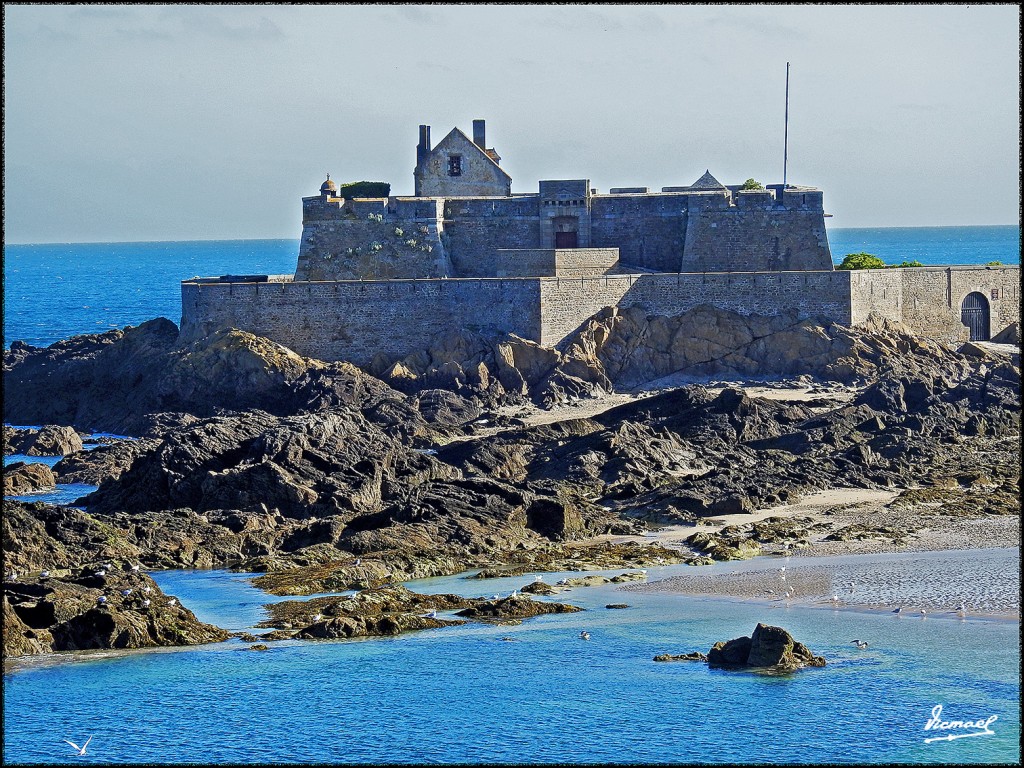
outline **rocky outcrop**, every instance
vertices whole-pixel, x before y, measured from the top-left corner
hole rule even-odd
[[[471,604],[471,600],[455,595],[425,595],[412,592],[402,586],[392,585],[386,587],[364,590],[348,597],[333,597],[317,598],[307,601],[287,601],[265,605],[271,617],[258,626],[293,632],[291,636],[297,639],[330,639],[372,636],[390,636],[410,631],[465,624],[463,620],[439,619],[432,615],[436,610],[446,610]]]
[[[3,490],[4,496],[22,495],[38,491],[54,489],[56,480],[49,466],[39,463],[32,463],[16,462],[4,467],[3,474]]]
[[[781,628],[758,623],[751,637],[741,637],[728,641],[716,643],[707,654],[707,661],[710,667],[716,667],[732,669],[768,669],[785,672],[792,671],[805,667],[823,667],[826,663],[823,657],[813,655],[806,646],[794,640],[790,634]]]
[[[121,440],[68,456],[60,460],[53,468],[59,482],[64,484],[75,483],[98,486],[108,479],[117,479],[142,455],[154,449],[161,443],[151,437],[137,440]]]
[[[519,595],[502,598],[482,601],[468,608],[458,611],[456,615],[474,619],[502,620],[513,619],[521,619],[541,615],[578,612],[584,609],[569,604],[538,602],[524,596]]]
[[[5,657],[78,650],[137,648],[221,642],[229,637],[226,631],[200,621],[174,598],[164,594],[148,576],[120,564],[92,563],[87,566],[6,580],[4,584],[4,619],[3,632]]]
[[[674,655],[670,654],[660,654],[653,657],[653,661],[658,662],[685,661],[697,661],[706,662],[708,659],[707,655],[699,652],[690,652],[690,653]]]
[[[4,355],[4,419],[13,423],[54,423],[131,435],[162,434],[177,419],[154,419],[153,414],[186,414],[205,418],[221,412],[257,409],[281,415],[346,405],[362,410],[371,419],[385,426],[401,426],[400,433],[407,434],[427,430],[425,421],[403,395],[347,363],[327,363],[300,356],[276,343],[236,329],[223,330],[185,346],[178,346],[178,328],[168,320],[160,318],[133,327],[92,336],[78,336],[41,349],[16,341]]]
[[[31,456],[65,456],[83,450],[82,438],[70,427],[50,424],[39,429],[29,428],[12,428],[4,425],[4,445],[5,455],[20,454]]]

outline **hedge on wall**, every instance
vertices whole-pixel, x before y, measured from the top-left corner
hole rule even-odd
[[[340,185],[337,191],[337,196],[348,199],[357,198],[382,198],[390,196],[390,183],[384,182],[359,181]]]

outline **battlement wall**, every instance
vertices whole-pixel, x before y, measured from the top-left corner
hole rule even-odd
[[[703,304],[744,314],[776,315],[790,310],[800,317],[825,317],[841,324],[850,324],[849,274],[828,272],[731,273],[609,275],[604,277],[558,278],[541,278],[541,344],[556,346],[594,314],[606,306],[638,307],[651,315],[676,315]]]
[[[990,330],[993,337],[1012,323],[1020,321],[1020,267],[1016,265],[994,267],[977,266],[922,267],[887,270],[898,274],[902,281],[902,296],[903,300],[902,321],[917,333],[953,343],[967,340],[969,336],[967,329],[960,320],[963,301],[969,293],[976,292],[984,296],[990,312]],[[877,273],[883,270],[870,270]]]
[[[510,332],[532,340],[541,336],[537,309],[541,299],[537,280],[497,279],[454,279],[450,280],[411,280],[255,283],[232,283],[192,281],[182,282],[181,342],[187,342],[224,328],[237,328],[271,339],[303,355],[326,360],[346,360],[365,367],[380,353],[390,362],[427,347],[438,334],[453,334],[462,327],[487,334]]]
[[[482,259],[477,265],[497,277],[522,277],[603,275],[615,270],[619,263],[618,250],[614,248],[578,248],[576,249],[498,249],[488,258]]]
[[[441,240],[441,217],[443,213],[443,201],[434,199],[392,198],[345,200],[343,204],[321,198],[306,198],[304,202],[304,221],[295,276],[297,280],[328,280],[448,277],[454,271]],[[307,200],[321,200],[319,205],[310,204],[315,214],[306,218]]]

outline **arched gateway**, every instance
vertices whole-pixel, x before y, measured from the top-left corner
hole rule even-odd
[[[990,337],[990,312],[988,300],[981,292],[972,292],[964,298],[961,309],[961,322],[970,329],[970,341],[987,341]]]

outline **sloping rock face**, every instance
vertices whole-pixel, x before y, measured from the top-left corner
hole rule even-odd
[[[132,435],[157,434],[181,424],[181,418],[153,418],[153,414],[183,413],[204,418],[221,412],[257,409],[281,415],[346,405],[362,409],[367,417],[386,427],[398,427],[406,436],[427,431],[427,422],[406,397],[347,363],[327,363],[302,357],[274,342],[232,328],[179,348],[177,326],[162,317],[135,327],[93,336],[78,336],[43,349],[15,342],[4,357],[4,419],[13,423],[56,423]]]
[[[871,318],[863,328],[851,329],[823,319],[798,319],[793,313],[772,316],[744,315],[703,305],[676,316],[648,315],[639,308],[602,310],[567,342],[566,357],[599,362],[609,380],[618,386],[634,386],[675,373],[694,376],[742,377],[810,374],[828,380],[846,382],[870,379],[883,369],[896,367],[911,373],[930,363],[937,354],[952,354],[952,348],[913,336],[899,323]]]
[[[167,595],[147,575],[116,565],[93,563],[85,567],[67,570],[42,577],[38,575],[4,581],[4,653],[9,657],[61,651],[188,645],[224,641],[229,635],[225,630],[198,621],[192,612]]]
[[[737,669],[743,668],[768,669],[775,671],[793,671],[805,667],[823,667],[826,663],[823,657],[813,655],[803,644],[796,642],[788,632],[781,628],[758,623],[751,637],[738,638],[728,641],[716,643],[707,653],[707,661],[710,667]]]
[[[106,480],[119,478],[138,457],[154,449],[159,445],[159,441],[151,438],[143,438],[138,440],[121,440],[67,456],[54,465],[53,471],[61,484],[76,483],[99,486]]]
[[[17,462],[4,467],[3,473],[3,492],[5,496],[22,495],[36,491],[55,488],[56,480],[49,466],[38,463],[31,463]]]

